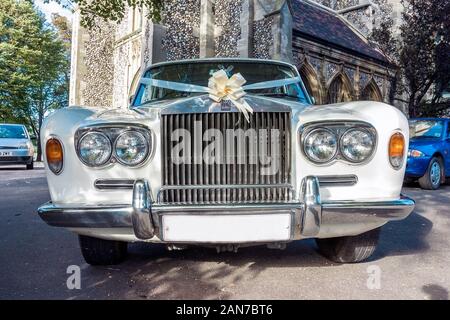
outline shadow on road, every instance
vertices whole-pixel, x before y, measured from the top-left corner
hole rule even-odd
[[[272,268],[280,269],[280,272],[289,272],[290,269],[316,267],[332,267],[340,265],[332,263],[318,254],[313,240],[304,240],[291,243],[285,250],[271,250],[264,246],[241,248],[237,253],[217,253],[214,248],[192,247],[178,251],[167,251],[164,245],[151,245],[140,243],[129,245],[129,259],[119,266],[107,267],[96,267],[86,266],[83,271],[83,275],[93,279],[99,279],[98,283],[94,281],[88,288],[83,288],[81,295],[72,297],[77,299],[85,297],[98,286],[102,286],[102,291],[110,287],[114,294],[124,298],[159,299],[228,299],[233,297],[233,284],[252,281],[265,271]],[[122,279],[131,279],[127,287],[114,285],[116,275]],[[104,273],[110,273],[109,277]]]
[[[422,287],[422,291],[428,296],[428,299],[433,300],[447,300],[449,299],[449,295],[447,289],[435,284],[429,284]]]
[[[409,255],[423,252],[429,249],[429,245],[426,239],[427,235],[431,232],[433,226],[432,222],[423,216],[415,212],[414,212],[406,219],[401,221],[391,222],[383,227],[377,250],[370,260],[375,261],[383,258],[387,256]]]

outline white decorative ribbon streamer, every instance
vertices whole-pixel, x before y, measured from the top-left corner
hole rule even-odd
[[[249,113],[253,113],[253,109],[251,107],[243,98],[247,93],[243,90],[263,89],[274,88],[301,82],[301,78],[297,77],[260,82],[249,85],[243,86],[246,82],[240,73],[235,74],[229,78],[227,74],[224,70],[219,70],[210,77],[208,83],[208,87],[201,86],[177,82],[162,80],[147,78],[142,78],[140,82],[147,85],[178,91],[187,92],[208,93],[210,98],[211,99],[216,102],[220,102],[223,100],[228,100],[232,102],[240,112],[242,112],[247,121],[249,122]]]
[[[202,86],[195,85],[178,82],[169,81],[153,79],[149,78],[142,78],[140,82],[143,84],[177,91],[188,92],[208,93],[209,92],[209,88]]]

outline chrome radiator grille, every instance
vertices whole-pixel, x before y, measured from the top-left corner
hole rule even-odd
[[[285,202],[291,200],[291,159],[290,112],[255,112],[248,123],[241,113],[229,112],[220,113],[170,114],[163,114],[161,123],[162,169],[162,186],[159,196],[159,201],[163,203],[190,203],[195,204],[232,203]],[[216,154],[222,153],[224,161],[216,161],[211,164],[206,164],[203,158],[199,160],[194,156],[200,145],[202,152],[215,139],[207,141],[197,140],[209,129],[217,129],[223,138],[222,148]],[[183,140],[172,139],[172,133],[177,129],[183,129],[190,133],[186,150],[178,153],[186,157],[188,163],[174,164],[172,149]],[[255,150],[257,155],[263,153],[270,157],[271,161],[277,163],[277,169],[274,174],[263,174],[263,170],[268,166],[255,158]],[[244,143],[239,147],[235,136],[226,136],[230,129],[235,132],[241,128],[244,133],[252,129],[255,135],[243,139]],[[279,135],[272,138],[271,131],[277,131]]]

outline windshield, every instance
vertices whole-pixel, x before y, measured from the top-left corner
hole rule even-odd
[[[411,120],[409,124],[410,130],[410,138],[413,139],[439,138],[441,138],[444,126],[443,121],[433,120]]]
[[[169,64],[153,68],[145,73],[144,77],[153,79],[184,83],[207,87],[209,79],[213,73],[221,69],[225,70],[229,77],[236,73],[240,73],[247,81],[245,85],[266,81],[277,80],[296,77],[298,75],[289,67],[284,65],[272,63],[265,63],[238,61],[220,62],[204,61],[205,62]],[[150,102],[187,97],[205,94],[203,93],[178,91],[169,89],[161,88],[141,83],[134,100],[133,106],[139,106]],[[255,94],[265,96],[280,96],[306,103],[310,103],[308,97],[300,83],[295,83],[288,85],[274,88],[246,90],[247,93]]]
[[[0,125],[0,138],[22,139],[26,139],[28,138],[26,132],[23,127],[24,126],[18,125]]]

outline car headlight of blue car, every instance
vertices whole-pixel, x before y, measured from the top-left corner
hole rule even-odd
[[[422,152],[418,150],[410,149],[408,152],[408,157],[415,158],[420,158],[425,156],[426,155]]]

